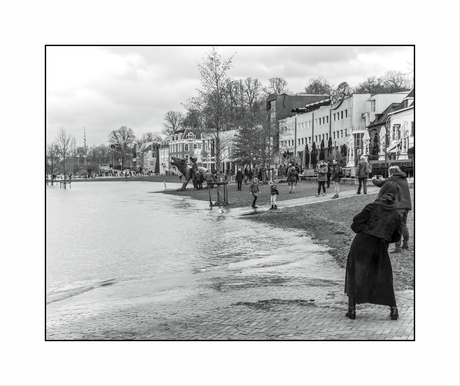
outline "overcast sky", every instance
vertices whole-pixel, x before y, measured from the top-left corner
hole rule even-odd
[[[136,137],[141,137],[144,132],[161,132],[164,114],[169,110],[185,112],[181,104],[196,94],[196,88],[200,85],[197,64],[202,62],[212,46],[48,46],[46,52],[47,144],[55,138],[60,127],[75,137],[78,147],[83,145],[84,127],[88,146],[106,144],[109,132],[125,125],[133,129]],[[294,93],[303,92],[309,78],[323,77],[335,86],[345,81],[353,88],[371,76],[382,76],[388,70],[410,71],[413,66],[413,47],[403,46],[219,46],[218,51],[225,59],[234,54],[232,68],[228,73],[232,78],[241,79],[248,77],[257,78],[266,86],[270,77],[281,77],[287,81],[289,90]]]

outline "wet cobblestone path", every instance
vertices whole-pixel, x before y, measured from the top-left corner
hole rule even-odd
[[[149,281],[119,284],[136,289],[120,288],[116,291],[124,295],[115,296],[111,287],[97,289],[107,297],[101,300],[104,295],[98,294],[100,305],[94,303],[95,291],[48,305],[47,339],[52,340],[261,340],[414,340],[413,305],[413,291],[398,292],[397,296],[400,318],[396,321],[390,320],[388,307],[372,305],[357,305],[357,319],[349,320],[345,315],[348,300],[343,292],[343,272],[333,264],[331,258],[325,251],[312,252],[303,262],[295,261],[296,268],[285,264],[281,266],[263,265],[245,267],[246,262],[228,268],[182,277],[184,287],[169,291],[167,301],[155,293],[148,293],[152,285]],[[294,271],[302,273],[297,276],[283,275]]]

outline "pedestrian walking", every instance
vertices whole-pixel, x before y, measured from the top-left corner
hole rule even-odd
[[[333,197],[332,198],[334,199],[339,197],[340,185],[340,181],[343,175],[342,173],[342,169],[335,159],[333,162],[331,180],[333,181],[334,185],[334,189],[335,193]]]
[[[325,187],[330,188],[330,183],[332,172],[332,164],[331,160],[328,160],[327,167],[328,167],[327,176],[327,186]]]
[[[361,156],[357,166],[357,175],[359,183],[357,194],[361,194],[361,186],[363,189],[363,193],[367,195],[367,179],[372,170],[365,156]]]
[[[277,209],[277,197],[279,194],[279,192],[277,188],[277,180],[273,181],[271,180],[269,181],[271,200],[271,208],[269,209]]]
[[[243,174],[240,168],[239,168],[237,172],[235,178],[236,183],[237,181],[237,190],[240,191],[242,190],[242,183],[244,176],[243,178]]]
[[[287,179],[288,184],[290,188],[290,189],[289,193],[293,193],[295,192],[295,188],[299,179],[299,175],[294,166],[292,166],[289,170],[288,172]]]
[[[402,217],[402,223],[403,237],[402,248],[400,241],[395,244],[395,249],[389,252],[392,253],[401,253],[401,248],[407,250],[409,249],[408,243],[409,241],[409,231],[407,227],[407,222],[408,212],[412,209],[410,193],[409,186],[407,181],[407,177],[406,173],[402,172],[398,166],[391,166],[389,169],[389,173],[390,177],[387,179],[378,179],[374,176],[372,179],[373,184],[379,187],[384,187],[387,183],[392,182],[396,183],[399,187],[401,191],[401,200],[397,203],[397,208]]]
[[[354,217],[351,228],[356,234],[351,246],[347,260],[345,282],[345,292],[348,297],[348,311],[345,315],[351,319],[356,319],[356,304],[369,303],[390,306],[390,318],[395,321],[399,316],[394,292],[392,267],[388,252],[389,243],[400,241],[402,230],[402,219],[397,209],[397,204],[401,197],[400,187],[394,182],[389,182],[382,187],[375,201],[365,206],[361,213]]]
[[[323,160],[321,160],[319,164],[317,169],[318,175],[317,179],[318,187],[318,191],[316,195],[314,196],[319,197],[320,195],[321,187],[323,191],[323,196],[327,195],[326,194],[326,190],[325,185],[327,178],[327,163]]]
[[[258,178],[254,178],[249,188],[251,193],[253,197],[252,208],[258,208],[256,205],[257,198],[260,191],[259,186],[259,182]]]

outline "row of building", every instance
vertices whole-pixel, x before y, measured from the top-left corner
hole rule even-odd
[[[320,149],[322,145],[326,148],[338,151],[345,155],[345,162],[347,167],[354,167],[361,155],[366,155],[370,161],[401,160],[407,160],[413,158],[414,150],[415,123],[414,118],[414,89],[409,92],[401,92],[389,94],[343,94],[337,98],[329,97],[308,104],[300,108],[291,109],[292,116],[277,120],[273,123],[279,133],[279,145],[280,153],[291,155],[300,164],[307,168],[310,157],[313,148]]]
[[[170,165],[170,161],[173,157],[185,159],[189,162],[190,158],[196,158],[198,164],[211,170],[216,170],[215,146],[216,142],[214,134],[205,134],[195,135],[191,129],[182,129],[177,131],[171,136],[160,142],[147,142],[135,148],[136,158],[136,166],[143,168],[144,173],[154,173],[162,175],[179,173],[176,167]],[[221,170],[226,171],[231,171],[235,169],[235,163],[232,157],[234,146],[234,140],[237,130],[229,128],[224,126],[219,135],[220,143]]]
[[[357,164],[360,155],[366,155],[371,162],[381,162],[387,160],[407,160],[413,158],[415,129],[414,120],[414,91],[385,94],[351,94],[346,84],[342,84],[332,95],[289,95],[285,94],[268,96],[266,106],[273,134],[274,153],[278,154],[272,161],[272,167],[276,168],[280,165],[295,161],[305,169],[310,167],[312,149],[320,149],[322,145],[329,150],[341,151],[346,166],[353,167]],[[213,134],[202,134],[198,137],[189,129],[182,129],[162,142],[147,142],[135,148],[137,166],[143,168],[144,172],[163,174],[178,173],[176,169],[170,165],[171,156],[188,159],[192,157],[197,159],[198,164],[210,169],[215,169],[215,138]],[[234,140],[237,130],[224,127],[220,134],[222,171],[234,171],[237,166],[232,157]]]

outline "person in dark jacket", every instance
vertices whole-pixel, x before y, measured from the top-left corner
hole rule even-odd
[[[197,170],[195,174],[195,178],[196,188],[198,190],[202,190],[203,186],[202,188],[203,177],[200,171]]]
[[[341,176],[342,170],[340,166],[335,159],[334,161],[333,159],[333,163],[331,179],[333,181],[334,185],[335,194],[332,198],[334,199],[339,197],[340,185]]]
[[[390,306],[390,315],[392,320],[397,320],[398,312],[393,285],[393,274],[388,251],[389,243],[400,241],[402,230],[402,219],[397,209],[397,204],[401,197],[400,187],[394,182],[388,182],[380,191],[376,200],[368,205],[357,215],[353,219],[351,228],[356,234],[351,246],[347,259],[345,283],[345,292],[349,298],[348,311],[345,315],[351,319],[356,319],[356,312],[355,307],[356,303],[369,303]]]
[[[207,185],[208,186],[211,188],[213,188],[214,184],[213,185],[214,178],[212,173],[211,173],[208,169],[205,174],[205,177]]]
[[[389,169],[389,174],[391,176],[387,179],[378,179],[374,177],[372,179],[373,184],[379,187],[382,187],[389,182],[393,182],[397,183],[401,191],[401,201],[397,204],[397,208],[402,217],[403,227],[403,239],[402,248],[400,242],[395,244],[395,249],[389,252],[392,253],[401,253],[401,248],[407,250],[409,249],[408,243],[409,241],[409,232],[407,226],[407,222],[408,212],[412,209],[410,192],[406,174],[400,170],[399,166],[391,166]]]
[[[357,166],[357,175],[359,183],[357,194],[361,194],[361,187],[363,187],[363,193],[367,195],[367,180],[368,176],[371,171],[370,166],[365,157],[366,156],[361,156]]]
[[[242,189],[243,173],[242,172],[240,168],[239,168],[237,172],[235,178],[236,183],[237,181],[237,190],[239,191],[243,190]]]
[[[323,191],[323,196],[327,195],[326,194],[326,190],[325,185],[327,177],[327,163],[323,160],[321,160],[318,166],[318,171],[317,169],[318,175],[317,179],[318,185],[318,193],[314,196],[318,197],[320,196],[321,186]]]
[[[330,187],[330,183],[332,172],[332,162],[329,160],[327,163],[327,169],[328,167],[327,174],[327,183],[326,188],[328,188]]]
[[[287,176],[287,180],[289,187],[290,185],[290,189],[289,193],[293,193],[295,192],[295,188],[299,179],[299,174],[296,170],[294,166],[292,166],[289,170]]]

